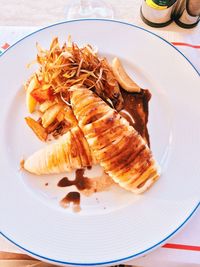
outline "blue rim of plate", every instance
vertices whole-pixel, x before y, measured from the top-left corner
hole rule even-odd
[[[25,251],[29,254],[36,257],[47,261],[64,265],[85,266],[106,265],[115,263],[119,263],[125,261],[127,261],[147,253],[159,246],[163,244],[183,227],[189,220],[195,212],[200,206],[200,201],[194,208],[193,210],[187,218],[183,221],[181,225],[175,229],[172,233],[159,242],[145,250],[135,254],[122,258],[105,262],[89,263],[77,263],[67,262],[56,260],[46,257],[40,255],[28,250],[20,245],[16,243],[11,239],[1,232],[0,233],[1,235],[19,248]],[[179,53],[184,57],[197,73],[200,77],[200,73],[186,56],[172,44],[160,36],[148,30],[136,25],[116,20],[91,18],[93,19],[79,19],[60,22],[44,27],[29,34],[22,38],[12,45],[4,52],[0,55],[0,58],[8,51],[14,47],[19,43],[30,36],[35,34],[36,33],[55,26],[62,24],[84,21],[102,21],[122,24],[136,28],[137,28],[155,36],[165,42],[172,47]]]
[[[121,263],[125,261],[131,260],[137,257],[145,254],[162,245],[163,244],[183,227],[189,220],[198,208],[200,208],[200,201],[190,214],[181,225],[177,228],[169,235],[159,242],[145,250],[135,254],[122,258],[105,262],[91,263],[77,263],[67,262],[56,260],[46,257],[40,255],[28,250],[16,243],[11,239],[1,232],[0,233],[3,237],[4,237],[9,241],[15,245],[19,248],[25,251],[34,257],[38,258],[42,260],[45,260],[49,262],[56,263],[64,265],[84,266],[90,266],[105,265],[112,264]]]

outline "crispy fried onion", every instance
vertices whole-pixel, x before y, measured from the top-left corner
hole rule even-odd
[[[71,42],[71,37],[69,37],[68,42],[61,47],[57,37],[52,40],[49,50],[44,49],[38,44],[36,45],[38,50],[37,57],[37,62],[40,66],[39,69],[35,75],[35,82],[36,86],[35,90],[39,89],[41,91],[47,90],[46,99],[58,94],[60,95],[62,100],[63,100],[62,94],[68,92],[69,88],[74,85],[83,85],[97,93],[99,96],[118,110],[122,108],[123,101],[118,83],[106,59],[99,57],[94,49],[90,45],[86,45],[80,48],[77,44]],[[37,90],[36,92],[36,98],[37,96]]]

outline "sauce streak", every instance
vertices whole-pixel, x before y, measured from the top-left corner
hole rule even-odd
[[[88,178],[84,176],[84,169],[80,169],[76,170],[76,176],[75,180],[70,180],[66,177],[64,177],[58,182],[57,186],[60,187],[68,187],[74,185],[78,188],[77,189],[83,193],[83,195],[88,196],[92,195],[93,193],[100,192],[104,191],[108,189],[113,185],[115,184],[113,180],[107,174],[103,172],[101,176],[93,178]]]
[[[60,201],[60,205],[64,208],[68,208],[71,202],[72,204],[73,202],[73,211],[75,212],[79,212],[80,210],[80,193],[78,192],[70,192]]]
[[[122,89],[121,90],[124,101],[124,106],[120,113],[123,117],[129,121],[130,125],[134,127],[138,132],[146,141],[149,147],[150,147],[150,143],[148,131],[147,127],[148,119],[148,103],[151,98],[151,93],[146,89],[141,89],[141,92],[137,93],[130,93]]]
[[[90,170],[92,169],[92,166],[87,166],[87,169]]]
[[[71,186],[73,185],[77,187],[77,189],[81,191],[81,190],[90,189],[91,187],[91,179],[88,178],[84,176],[84,169],[77,169],[76,171],[76,175],[75,180],[70,180],[66,177],[64,177],[58,182],[57,186],[60,187],[66,187]]]
[[[112,178],[107,175],[109,174],[103,173],[102,174],[102,175],[98,177],[92,178],[90,180],[91,184],[91,188],[90,189],[86,189],[82,191],[82,194],[86,196],[89,196],[93,194],[93,193],[106,191],[107,190],[112,186],[115,184]]]

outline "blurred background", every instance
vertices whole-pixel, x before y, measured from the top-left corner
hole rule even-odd
[[[58,0],[54,1],[48,0],[0,0],[0,25],[11,26],[42,26],[60,21],[67,20],[67,12],[69,5],[75,0]],[[142,0],[106,0],[105,2],[112,5],[115,15],[115,19],[125,20],[130,22],[134,22],[140,17],[139,10]]]

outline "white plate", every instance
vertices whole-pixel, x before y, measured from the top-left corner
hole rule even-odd
[[[200,188],[200,159],[199,155],[200,145],[200,85],[199,76],[192,65],[171,45],[159,37],[141,28],[121,22],[102,20],[79,20],[54,25],[38,31],[28,36],[7,50],[1,58],[0,63],[0,93],[1,109],[0,116],[1,120],[0,143],[1,150],[0,223],[0,230],[5,237],[33,256],[47,261],[71,265],[105,265],[116,264],[144,254],[159,246],[180,229],[191,216],[199,204]],[[36,150],[42,145],[27,127],[23,119],[27,114],[22,86],[33,70],[27,70],[25,65],[34,59],[36,54],[36,42],[47,48],[54,36],[58,36],[61,42],[65,41],[69,33],[78,44],[88,43],[98,47],[101,54],[110,58],[117,56],[122,59],[125,66],[136,81],[143,88],[149,88],[152,93],[150,104],[149,128],[152,150],[162,169],[162,175],[159,181],[147,192],[139,197],[114,186],[110,191],[96,194],[89,198],[82,198],[82,212],[74,214],[70,209],[61,209],[57,200],[67,193],[65,189],[54,190],[56,181],[63,175],[40,178],[18,172],[20,159]],[[43,185],[47,179],[51,186],[47,188]]]

